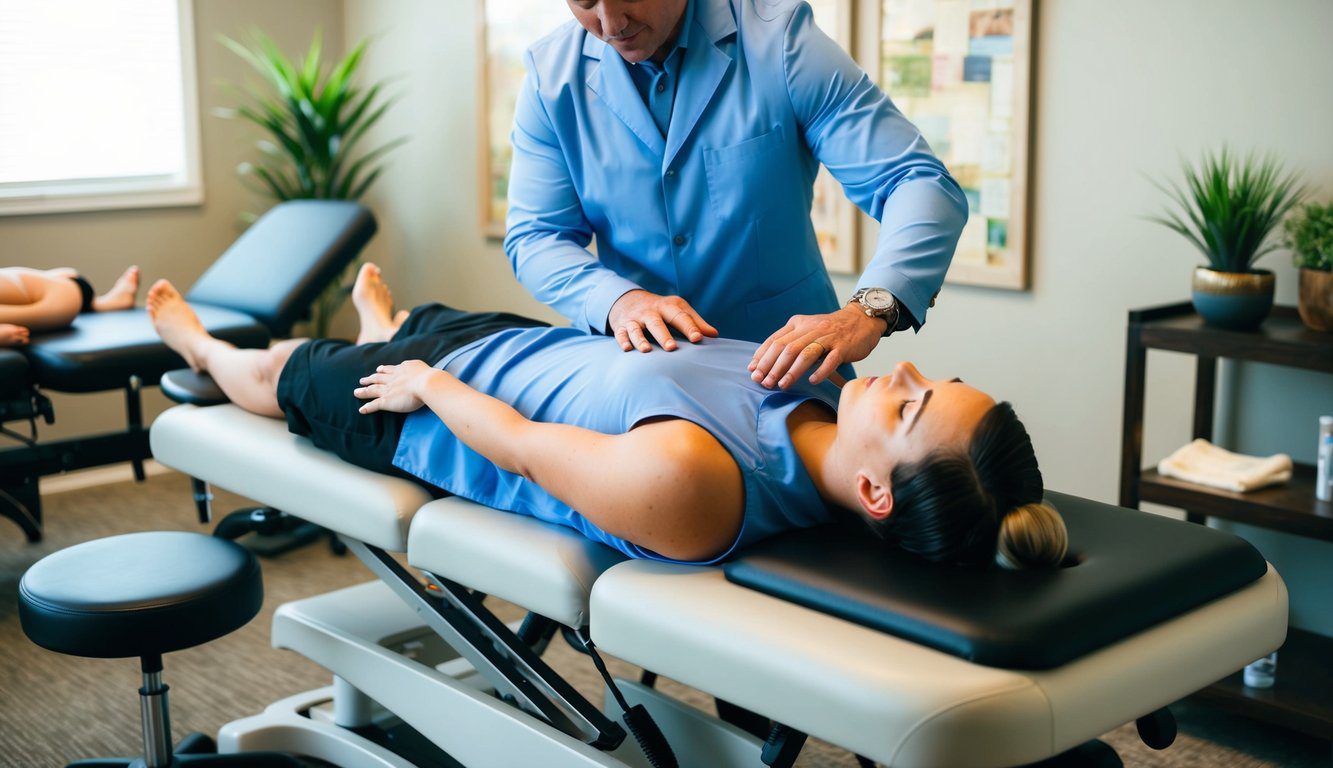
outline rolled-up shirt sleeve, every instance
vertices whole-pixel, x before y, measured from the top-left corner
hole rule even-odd
[[[875,254],[858,281],[858,287],[882,287],[891,291],[909,310],[917,328],[925,321],[927,309],[942,284],[969,212],[963,192],[917,129],[843,49],[815,26],[809,6],[800,2],[789,21],[785,38],[784,63],[789,95],[806,144],[840,184],[851,201],[881,224]]]
[[[569,319],[574,325],[604,334],[610,308],[621,295],[640,287],[601,264],[586,248],[592,240],[592,229],[583,212],[569,166],[538,93],[535,70],[530,54],[527,59],[528,72],[517,100],[515,118],[511,137],[513,152],[509,181],[508,204],[504,248],[518,281],[538,299]]]

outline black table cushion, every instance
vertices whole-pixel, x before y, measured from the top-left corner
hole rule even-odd
[[[92,392],[123,388],[131,375],[137,375],[147,387],[155,384],[165,372],[185,366],[181,357],[167,348],[151,325],[145,309],[80,314],[69,329],[36,336],[24,351],[30,362],[34,381],[43,387],[62,392]],[[241,347],[264,347],[270,339],[267,327],[242,312],[197,303],[194,307],[203,325],[214,335]]]
[[[15,349],[0,349],[0,399],[23,398],[28,397],[30,364],[23,353]]]
[[[26,571],[19,584],[19,614],[23,630],[34,643],[59,653],[96,658],[122,658],[165,653],[202,644],[240,628],[259,612],[263,596],[260,568],[255,555],[233,542],[197,533],[175,532],[144,532],[104,538],[76,545],[43,558]]]
[[[1016,669],[1047,669],[1056,667],[1237,590],[1265,575],[1268,563],[1254,547],[1235,536],[1209,528],[1051,492],[1046,499],[1061,511],[1070,533],[1070,567],[1046,571],[968,569],[927,563],[878,541],[859,521],[790,533],[758,545],[724,567],[729,580],[983,665]]]

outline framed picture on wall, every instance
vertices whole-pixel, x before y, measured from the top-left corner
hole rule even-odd
[[[825,167],[821,165],[814,186],[814,196],[811,216],[820,250],[827,268],[830,272],[860,274],[857,243],[857,209],[845,196],[841,187]],[[817,26],[849,53],[853,54],[853,0],[809,0]]]
[[[523,54],[535,42],[572,17],[567,4],[551,0],[476,0],[478,48],[481,54],[479,65],[478,104],[479,174],[478,196],[482,230],[487,237],[499,239],[504,237],[507,208],[508,177],[512,151],[510,138],[516,101],[525,75]]]
[[[880,28],[879,68],[881,85],[900,109],[919,129],[962,187],[969,202],[970,216],[946,279],[950,282],[1022,290],[1028,288],[1027,225],[1029,134],[1029,98],[1034,0],[879,0]]]

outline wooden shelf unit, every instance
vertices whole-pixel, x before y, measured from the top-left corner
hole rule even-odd
[[[1128,318],[1120,488],[1120,505],[1136,508],[1144,501],[1185,509],[1189,521],[1202,523],[1211,516],[1326,541],[1333,541],[1333,503],[1318,500],[1314,494],[1314,467],[1298,463],[1288,484],[1243,494],[1207,487],[1160,475],[1152,468],[1143,468],[1142,445],[1147,350],[1156,349],[1195,355],[1197,361],[1192,437],[1212,440],[1217,358],[1257,362],[1333,374],[1333,334],[1321,334],[1303,326],[1294,307],[1277,306],[1259,330],[1246,333],[1205,326],[1188,302],[1131,311]],[[1243,715],[1323,738],[1333,739],[1333,638],[1292,628],[1279,655],[1277,682],[1272,689],[1245,688],[1240,671],[1200,692],[1195,697]]]

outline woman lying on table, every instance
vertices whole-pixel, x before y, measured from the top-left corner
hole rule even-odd
[[[754,343],[710,338],[666,354],[625,354],[616,340],[502,313],[466,313],[435,304],[393,314],[391,296],[376,266],[364,265],[351,294],[362,324],[357,342],[290,339],[265,350],[238,349],[208,335],[175,287],[161,280],[148,293],[148,310],[163,340],[195,369],[209,373],[233,403],[256,414],[286,418],[290,431],[358,466],[422,481],[451,494],[568,527],[633,557],[709,563],[729,557],[734,550],[785,530],[829,522],[838,508],[854,510],[877,535],[929,560],[1045,568],[1059,563],[1067,547],[1064,525],[1056,510],[1042,503],[1043,485],[1029,437],[1009,406],[958,380],[927,380],[909,362],[898,365],[891,376],[858,378],[845,385],[801,383],[781,392],[753,383],[746,369]]]
[[[31,333],[57,330],[68,327],[79,313],[112,311],[133,308],[138,287],[139,268],[131,265],[117,280],[111,290],[98,296],[89,282],[72,268],[41,270],[22,267],[0,267],[0,347],[22,346],[29,343]]]

